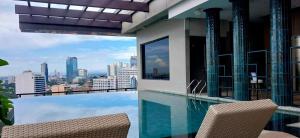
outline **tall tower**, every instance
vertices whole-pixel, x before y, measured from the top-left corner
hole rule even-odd
[[[132,67],[137,66],[137,56],[131,56],[130,61],[130,66]]]
[[[67,80],[70,84],[74,78],[78,76],[78,67],[77,58],[75,57],[68,57],[66,61],[66,72],[67,76],[66,76],[67,78]]]
[[[45,77],[45,80],[47,84],[49,80],[48,79],[48,67],[47,63],[42,63],[41,66],[41,75]]]

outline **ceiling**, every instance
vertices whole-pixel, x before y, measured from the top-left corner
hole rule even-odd
[[[137,12],[149,12],[149,7],[148,5],[151,0],[17,0],[17,4],[15,6],[15,13],[19,15],[19,20],[20,28],[22,32],[33,32],[56,33],[64,33],[87,34],[96,34],[115,35],[119,35],[121,32],[123,22],[132,22],[132,15]]]
[[[230,0],[208,0],[208,1],[201,4],[192,9],[186,11],[182,13],[175,17],[176,18],[206,18],[204,13],[203,10],[210,8],[222,8],[220,18],[224,20],[231,20],[232,16],[232,6],[231,2],[228,1]],[[268,15],[269,14],[269,10],[270,0],[250,0],[249,6],[250,12],[250,19],[253,20],[257,20],[264,16]],[[300,0],[292,0],[292,8],[300,7]]]

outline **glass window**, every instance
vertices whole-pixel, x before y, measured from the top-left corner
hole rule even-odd
[[[142,71],[143,75],[143,79],[150,79],[165,80],[169,80],[170,76],[169,69],[169,39],[170,38],[166,37],[164,38],[147,43],[143,45],[142,46],[142,59],[143,69]]]

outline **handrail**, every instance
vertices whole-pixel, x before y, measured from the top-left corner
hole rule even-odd
[[[194,82],[200,82],[196,79],[192,80],[189,84],[186,89],[187,89],[186,95],[188,96],[189,92],[188,93],[189,88],[193,85],[191,84],[194,84]]]
[[[201,84],[202,80],[200,80],[197,84],[192,91],[192,94],[196,95],[194,94],[196,94],[195,90],[196,92],[197,87]]]
[[[195,82],[200,82],[196,79],[194,79],[194,81],[193,79],[191,83],[189,83],[189,86],[188,84],[187,89],[189,89],[191,85]]]
[[[205,82],[204,81],[204,85],[201,89],[199,93],[200,95],[206,86],[208,84]]]
[[[203,81],[204,84],[201,88],[199,92],[200,95],[204,89],[205,88],[207,84],[206,81],[202,80],[199,81],[199,82],[195,87],[192,92],[192,93],[196,98],[196,90],[200,85]]]
[[[120,91],[124,90],[125,91],[132,90],[136,90],[136,88],[117,88],[115,89],[99,89],[83,90],[79,90],[69,91],[53,92],[49,91],[45,92],[40,93],[42,92],[36,93],[23,93],[15,94],[19,97],[27,95],[43,95],[43,96],[51,94],[66,94],[66,95],[70,93],[85,93],[96,92],[100,92],[107,91],[105,92],[116,91]]]

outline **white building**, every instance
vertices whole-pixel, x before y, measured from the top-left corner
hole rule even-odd
[[[39,74],[35,74],[31,71],[24,71],[23,73],[17,76],[16,77],[16,94],[33,93],[45,93],[46,91],[45,77]]]
[[[116,84],[117,80],[116,81],[116,76],[108,76],[107,78],[103,78],[93,79],[93,90],[97,90],[108,89],[114,89],[118,88],[115,86],[117,86]]]
[[[118,63],[114,63],[107,66],[107,76],[117,76],[117,75],[120,70],[120,69],[125,68],[129,68],[130,66],[130,64],[129,63],[117,62]]]
[[[111,64],[107,66],[107,76],[116,76],[117,74],[118,69],[118,65],[116,64]]]
[[[131,67],[125,67],[127,68],[122,68],[118,71],[117,76],[117,87],[120,88],[135,88],[137,85],[137,68],[135,67],[129,68]],[[135,82],[134,80],[135,78]]]
[[[79,77],[81,77],[85,79],[87,78],[87,70],[85,69],[78,69],[78,73]]]

